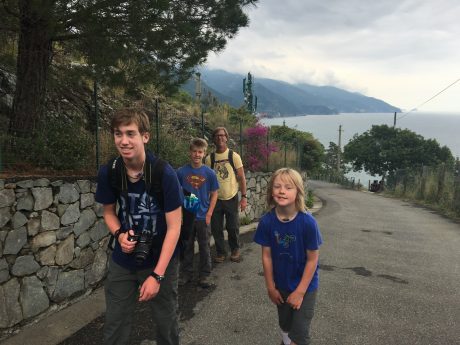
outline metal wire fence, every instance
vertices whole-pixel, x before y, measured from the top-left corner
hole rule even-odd
[[[431,205],[456,216],[460,216],[460,177],[459,172],[449,168],[444,164],[432,167],[425,166],[417,170],[399,170],[392,176],[388,180],[386,190],[398,196],[422,202]]]
[[[81,175],[94,176],[97,172],[99,166],[106,163],[109,159],[117,154],[113,141],[113,136],[106,122],[96,121],[97,126],[91,126],[91,122],[83,122],[79,119],[53,117],[40,124],[34,134],[26,133],[20,129],[14,129],[15,136],[8,135],[7,128],[2,128],[0,139],[0,177],[14,177],[22,175],[36,176],[51,175]],[[205,137],[210,145],[209,151],[213,150],[211,136],[212,130],[206,121],[205,117],[200,118],[186,112],[172,108],[165,104],[158,103],[149,113],[151,125],[150,138],[147,148],[168,161],[174,167],[178,167],[189,162],[188,154],[189,142],[192,137]],[[280,167],[289,166],[300,170],[301,161],[301,154],[299,146],[295,146],[288,143],[275,142],[270,136],[268,131],[265,137],[258,138],[258,143],[238,131],[234,131],[229,146],[241,155],[246,170],[261,171],[272,171]],[[229,126],[229,123],[222,123],[221,126]]]

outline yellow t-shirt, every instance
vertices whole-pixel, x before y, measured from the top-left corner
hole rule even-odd
[[[237,178],[231,165],[228,159],[229,149],[228,149],[222,153],[215,153],[215,159],[214,170],[217,176],[219,184],[218,195],[218,199],[223,200],[228,200],[234,197],[238,192],[239,186]],[[241,157],[237,153],[233,151],[233,162],[236,169],[243,167]],[[211,165],[211,158],[209,154],[206,158],[205,164],[210,167]]]

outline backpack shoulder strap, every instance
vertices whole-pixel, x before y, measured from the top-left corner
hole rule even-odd
[[[210,155],[210,164],[211,162],[210,167],[213,171],[214,170],[215,164],[215,152],[212,152]]]
[[[127,193],[127,182],[126,169],[123,162],[122,158],[119,156],[113,158],[109,160],[107,164],[108,174],[108,178],[110,186],[111,186],[118,196],[123,193]]]
[[[109,184],[113,190],[116,194],[117,200],[120,195],[122,195],[127,198],[128,191],[127,188],[127,180],[126,169],[122,159],[120,156],[112,158],[108,161],[107,166]],[[115,237],[111,234],[108,244],[108,249],[113,250],[115,246]],[[119,206],[123,207],[123,203]],[[127,214],[124,211],[123,214]]]
[[[153,162],[149,161],[148,164],[144,164],[144,173],[147,193],[151,196],[154,196],[158,203],[161,209],[164,209],[164,197],[162,185],[164,170],[166,166],[167,162],[162,159],[157,157]]]
[[[235,174],[235,176],[238,180],[237,169],[235,167],[233,159],[233,155],[234,151],[231,149],[229,149],[228,156],[228,160]]]

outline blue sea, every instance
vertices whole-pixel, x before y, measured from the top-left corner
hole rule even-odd
[[[342,125],[341,147],[343,148],[353,137],[356,134],[360,134],[368,130],[374,125],[386,124],[393,127],[394,113],[345,113],[337,115],[312,115],[267,119],[263,119],[262,123],[266,125],[282,125],[285,120],[286,126],[310,133],[322,143],[327,149],[330,142],[338,143],[339,137],[339,126]],[[455,158],[460,156],[460,113],[429,113],[414,111],[416,112],[397,114],[396,123],[396,127],[404,129],[408,129],[422,136],[426,139],[436,139],[441,146],[448,146]],[[367,181],[375,178],[362,172],[349,174],[367,185]]]

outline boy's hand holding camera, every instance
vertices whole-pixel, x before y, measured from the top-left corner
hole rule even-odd
[[[134,241],[130,240],[130,236],[134,236],[135,234],[133,230],[128,230],[130,231],[124,232],[119,234],[118,239],[119,242],[123,253],[132,253],[136,247],[137,241]]]

